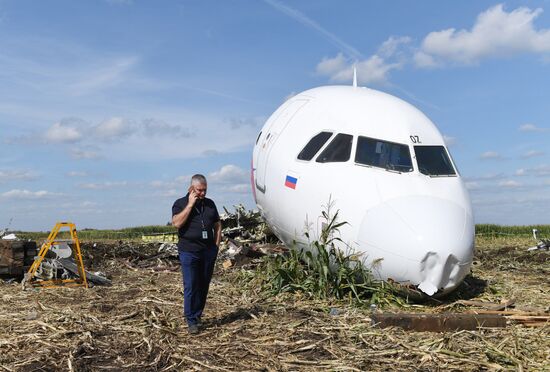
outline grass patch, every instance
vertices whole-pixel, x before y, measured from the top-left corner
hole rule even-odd
[[[371,272],[364,264],[360,255],[344,253],[336,247],[336,242],[342,242],[338,235],[340,227],[347,223],[338,221],[338,212],[331,215],[329,202],[329,206],[321,213],[325,223],[319,240],[314,240],[305,247],[299,250],[296,246],[282,255],[264,257],[261,262],[254,270],[241,272],[240,279],[248,284],[248,288],[255,288],[269,296],[277,295],[283,293],[303,293],[307,298],[346,300],[353,304],[360,306],[372,304],[382,305],[391,304],[404,304],[407,300],[396,295],[394,288],[387,282],[375,280]],[[309,234],[304,235],[310,240]]]
[[[178,231],[174,227],[162,225],[153,225],[151,226],[142,226],[108,230],[85,229],[76,231],[80,240],[128,240],[141,239],[141,236],[145,234],[164,233],[173,233]],[[50,232],[27,232],[15,231],[14,232],[19,238],[39,241],[47,238]],[[68,231],[63,230],[59,233],[58,237],[62,239],[69,237]]]
[[[477,224],[475,227],[476,235],[483,236],[497,236],[501,235],[520,236],[532,236],[533,229],[537,229],[540,236],[550,236],[550,225],[534,225],[512,226],[508,226],[492,224]]]

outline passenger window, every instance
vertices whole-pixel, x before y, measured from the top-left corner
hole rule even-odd
[[[433,176],[455,176],[456,173],[453,167],[445,149],[443,146],[414,146],[417,161],[420,172],[426,175]]]
[[[299,154],[297,158],[300,160],[307,160],[307,161],[311,160],[320,149],[327,141],[332,135],[332,132],[321,132],[313,137],[306,145]]]
[[[409,147],[406,145],[389,142],[360,136],[358,140],[355,158],[356,163],[402,172],[410,172],[413,170]]]
[[[324,163],[329,162],[343,162],[348,161],[350,157],[353,138],[353,135],[343,134],[336,134],[336,136],[320,155],[317,157],[316,162]]]

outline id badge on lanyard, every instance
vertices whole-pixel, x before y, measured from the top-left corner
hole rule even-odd
[[[204,203],[203,201],[201,211],[197,210],[199,209],[195,207],[195,208],[199,214],[201,219],[202,233],[202,239],[206,240],[207,238],[208,240],[208,232],[206,228],[205,227],[203,215],[204,213]]]

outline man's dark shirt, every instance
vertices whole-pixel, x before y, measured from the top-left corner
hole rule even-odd
[[[178,247],[179,251],[199,251],[203,249],[215,246],[214,233],[214,223],[221,221],[215,204],[211,199],[206,198],[197,200],[187,219],[186,223],[178,229],[178,234],[179,238]],[[187,206],[189,198],[189,193],[186,196],[175,201],[172,208],[172,216],[179,214]],[[208,235],[208,239],[203,239],[202,234],[203,229],[207,231]]]

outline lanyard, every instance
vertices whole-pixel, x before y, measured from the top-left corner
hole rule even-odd
[[[201,220],[201,223],[202,229],[205,229],[204,221],[203,217],[204,209],[204,202],[202,202],[201,205],[201,210],[200,212],[196,205],[194,207],[197,212],[200,216]]]

